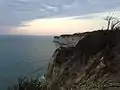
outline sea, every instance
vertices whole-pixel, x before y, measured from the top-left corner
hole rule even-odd
[[[26,76],[30,77],[35,76],[40,76],[40,77],[46,72],[48,64],[53,53],[55,49],[55,46],[53,42],[53,36],[36,36],[14,35],[1,35],[0,38],[0,90],[7,90],[7,89],[9,85],[13,85],[17,82],[18,78]]]

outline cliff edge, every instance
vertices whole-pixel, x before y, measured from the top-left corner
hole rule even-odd
[[[72,35],[66,35],[56,36],[54,37],[54,41],[57,47],[57,48],[53,55],[49,64],[47,73],[45,75],[45,81],[43,84],[41,89],[44,90],[120,90],[120,43],[120,29],[115,29],[117,30],[102,30],[90,32],[81,33],[77,33]]]

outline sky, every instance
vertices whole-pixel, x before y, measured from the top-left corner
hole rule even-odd
[[[80,32],[91,31],[97,29],[105,28],[106,24],[104,17],[105,17],[112,14],[117,17],[119,18],[120,16],[120,0],[0,0],[0,35],[4,34],[17,35],[58,35],[66,33],[73,33]]]

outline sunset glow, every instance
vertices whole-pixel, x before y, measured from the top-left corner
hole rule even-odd
[[[58,18],[54,18],[50,19],[37,19],[25,22],[24,21],[20,27],[12,28],[11,32],[9,33],[14,34],[21,34],[32,35],[30,34],[37,35],[53,35],[65,33],[69,33],[82,32],[90,30],[99,29],[101,29],[103,25],[104,27],[105,25],[105,21],[97,19],[74,19]]]

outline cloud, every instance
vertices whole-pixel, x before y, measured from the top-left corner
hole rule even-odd
[[[13,27],[18,27],[20,26],[22,22],[27,21],[31,21],[35,19],[49,18],[54,17],[52,18],[61,17],[67,17],[68,19],[73,18],[77,18],[77,19],[82,17],[83,18],[93,18],[93,15],[90,16],[90,14],[99,13],[103,12],[112,11],[116,10],[116,9],[120,11],[120,0],[88,0],[90,1],[86,0],[0,0],[0,13],[1,11],[0,18],[0,26]]]
[[[63,5],[62,7],[65,9],[69,9],[71,7],[70,3],[69,5]]]
[[[17,34],[34,35],[53,35],[65,33],[69,33],[82,32],[94,30],[104,28],[106,28],[106,21],[103,19],[107,16],[110,15],[110,12],[103,12],[105,13],[100,13],[90,14],[78,16],[65,17],[53,18],[38,19],[34,19],[29,21],[22,22],[20,26],[12,28],[9,33],[12,34]],[[114,16],[120,18],[120,11],[115,11],[114,14]]]
[[[17,0],[20,2],[29,2],[31,0]]]
[[[120,0],[88,0],[88,2],[92,4],[102,5],[109,4],[107,5],[112,4],[120,3]]]
[[[97,18],[102,19],[106,17],[107,16],[111,16],[115,17],[120,18],[120,11],[111,11],[107,12],[97,13],[92,14],[88,14],[80,16],[75,16],[72,18],[76,19],[80,19],[78,18],[83,19],[81,18],[86,19],[90,19]]]
[[[111,15],[109,16],[113,15],[115,17],[120,18],[120,11],[112,11],[114,12],[109,11],[109,12],[95,13],[82,15],[78,16],[80,15],[75,16],[65,17],[60,17],[58,18],[65,19],[101,19],[106,18],[104,17]]]
[[[45,12],[47,10],[42,8],[41,8],[39,9],[41,12]]]
[[[58,7],[46,5],[43,5],[46,9],[56,11],[58,10]]]
[[[45,19],[37,19],[26,22],[23,22],[22,26],[14,28],[11,29],[10,33],[13,34],[17,34],[32,35],[53,35],[65,33],[69,33],[82,32],[86,31],[90,30],[89,31],[102,28],[102,25],[105,25],[105,22],[103,20],[95,19],[76,19],[60,18],[49,18]]]

